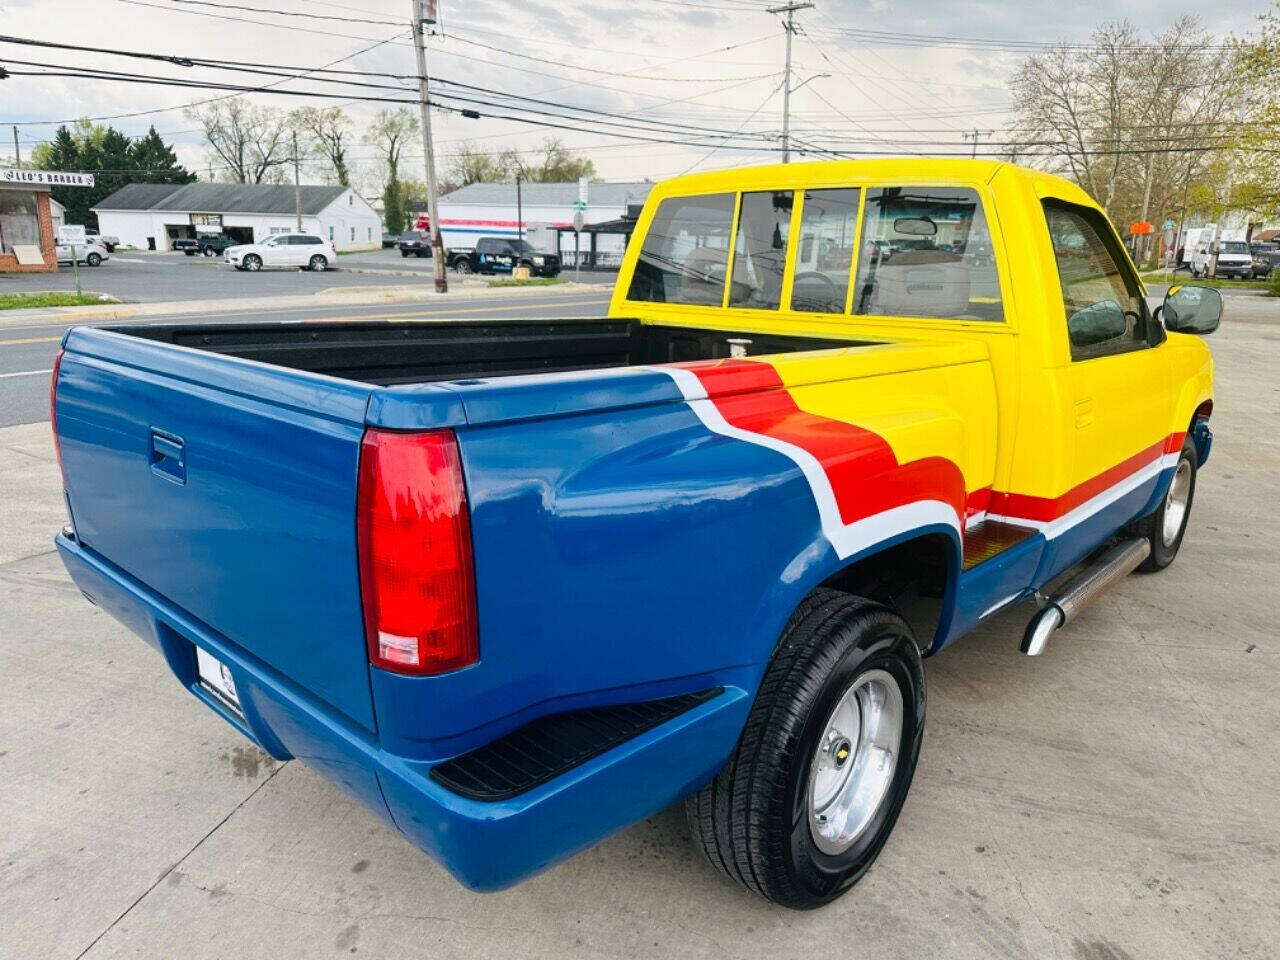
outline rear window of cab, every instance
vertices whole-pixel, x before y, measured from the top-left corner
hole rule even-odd
[[[999,321],[1003,319],[1000,287],[988,223],[980,197],[974,189],[949,185],[742,192],[666,198],[659,204],[643,242],[626,296],[630,301],[827,314]]]

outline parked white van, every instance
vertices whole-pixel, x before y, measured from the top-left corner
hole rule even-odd
[[[1210,259],[1215,250],[1218,254],[1216,276],[1226,278],[1249,279],[1252,275],[1253,269],[1252,256],[1248,243],[1242,240],[1219,240],[1215,242],[1200,242],[1191,258],[1191,273],[1193,278],[1208,277],[1210,270]]]

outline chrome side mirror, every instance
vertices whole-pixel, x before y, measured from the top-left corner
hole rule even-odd
[[[1161,309],[1165,327],[1168,331],[1202,335],[1209,335],[1219,327],[1223,312],[1223,302],[1220,292],[1214,288],[1192,285],[1175,285],[1169,289]]]

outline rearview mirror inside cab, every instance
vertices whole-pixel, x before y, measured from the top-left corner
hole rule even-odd
[[[1122,307],[1115,300],[1104,300],[1084,308],[1070,315],[1067,322],[1071,344],[1076,347],[1084,347],[1096,345],[1123,336],[1128,330],[1128,320]]]
[[[893,225],[896,233],[907,236],[932,237],[936,235],[938,230],[937,225],[933,220],[927,217],[913,218],[909,217],[895,219]]]
[[[1179,285],[1170,288],[1162,305],[1162,315],[1166,329],[1170,331],[1203,335],[1208,335],[1217,329],[1222,318],[1223,302],[1220,292],[1214,288],[1191,285]]]

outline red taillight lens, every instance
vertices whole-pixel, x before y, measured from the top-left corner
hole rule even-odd
[[[65,471],[63,467],[59,437],[57,427],[57,410],[56,406],[57,384],[64,351],[60,349],[56,355],[51,373],[50,386],[50,415],[55,454],[64,490],[66,489]]]
[[[363,437],[359,468],[358,499],[358,546],[366,635],[371,664],[386,670],[412,674],[439,674],[474,663],[478,658],[473,564],[467,501],[457,441],[452,431],[398,433],[369,429]]]

